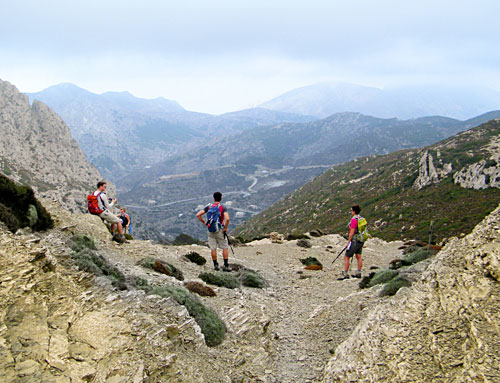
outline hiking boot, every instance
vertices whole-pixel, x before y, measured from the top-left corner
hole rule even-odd
[[[230,272],[233,270],[228,266],[223,266],[222,269],[222,271],[226,272]]]
[[[339,280],[345,280],[350,278],[348,273],[344,271],[340,277],[336,279]]]
[[[217,264],[218,265],[214,265],[214,269],[215,271],[219,271],[219,265]]]
[[[353,273],[353,278],[360,278],[362,277],[361,272],[362,271],[357,271],[354,275]]]

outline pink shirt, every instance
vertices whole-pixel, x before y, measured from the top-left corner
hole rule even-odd
[[[358,226],[358,220],[356,218],[352,218],[350,223],[349,225],[349,229],[354,229],[356,230]]]

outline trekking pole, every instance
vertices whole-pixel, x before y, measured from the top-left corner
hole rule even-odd
[[[234,257],[234,251],[228,236],[226,232],[224,232],[224,237],[225,237],[227,241],[229,246],[231,249],[233,255]]]
[[[337,256],[332,262],[332,264],[335,262],[346,249],[348,247],[345,247]]]
[[[428,249],[428,255],[430,258],[430,249],[432,236],[433,226],[433,222],[431,219],[429,231]]]

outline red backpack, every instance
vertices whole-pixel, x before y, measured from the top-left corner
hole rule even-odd
[[[99,207],[98,199],[101,193],[101,192],[96,196],[94,193],[87,195],[87,204],[89,213],[95,215],[100,215],[104,210]]]

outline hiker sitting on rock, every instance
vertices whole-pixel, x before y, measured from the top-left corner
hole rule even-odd
[[[97,190],[92,194],[97,198],[98,208],[103,211],[99,214],[98,214],[101,219],[111,224],[112,233],[117,225],[120,241],[124,243],[125,239],[123,232],[122,225],[119,218],[112,213],[111,208],[116,204],[116,199],[108,200],[105,191],[107,186],[105,181],[101,181],[97,183]]]
[[[124,234],[128,232],[128,234],[132,235],[132,231],[131,220],[129,214],[126,213],[126,208],[121,206],[120,210],[120,214],[118,216],[119,220],[120,219],[122,226]]]
[[[352,217],[348,226],[349,234],[348,241],[346,245],[346,252],[344,258],[344,270],[341,277],[337,279],[342,280],[350,278],[348,272],[349,270],[351,257],[352,258],[355,254],[357,263],[357,272],[352,276],[356,278],[361,278],[362,262],[362,250],[364,243],[364,239],[360,232],[358,222],[362,219],[364,220],[364,224],[366,225],[366,220],[359,215],[361,209],[359,205],[353,205],[351,208],[351,215]]]
[[[196,216],[208,229],[208,241],[215,270],[219,270],[219,267],[217,259],[217,248],[222,248],[224,264],[222,271],[231,271],[228,262],[228,258],[229,250],[228,252],[227,232],[229,221],[229,216],[226,207],[221,204],[222,196],[220,192],[213,193],[214,203],[208,205],[197,213]],[[207,214],[207,221],[205,222],[203,218],[203,214]]]

